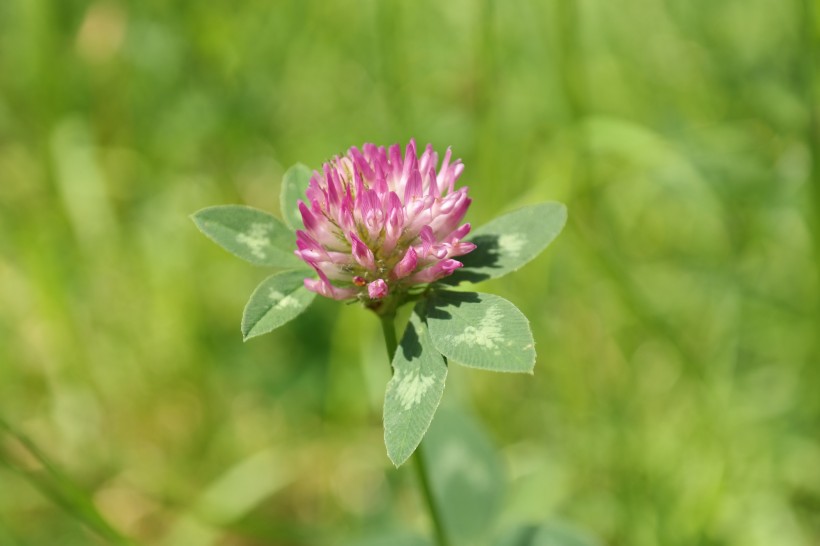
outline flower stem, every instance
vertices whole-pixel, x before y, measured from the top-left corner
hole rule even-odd
[[[433,494],[421,445],[419,445],[412,457],[421,488],[423,498],[432,523],[437,546],[449,546],[450,543],[444,530],[443,521]],[[391,365],[398,346],[395,328],[395,312],[379,316],[384,334],[386,346]]]
[[[437,546],[448,546],[450,544],[444,529],[442,518],[437,508],[437,504],[433,496],[428,475],[426,468],[426,464],[421,444],[412,455],[414,464],[421,487],[424,499],[427,505],[428,511],[433,525]]]
[[[398,346],[396,333],[395,330],[395,313],[392,313],[379,316],[384,336],[389,359],[389,363],[391,366],[391,373],[392,371],[392,363]]]

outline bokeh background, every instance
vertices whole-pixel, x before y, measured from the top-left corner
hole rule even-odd
[[[571,221],[549,250],[521,272],[479,287],[513,300],[531,320],[539,355],[535,377],[490,374],[451,366],[446,399],[471,411],[500,452],[507,484],[495,530],[530,521],[557,520],[585,530],[607,545],[820,545],[820,194],[818,110],[818,11],[810,0],[558,0],[359,2],[325,1],[3,0],[0,4],[0,416],[11,428],[0,427],[0,545],[75,545],[117,543],[119,534],[152,545],[342,544],[399,528],[425,534],[427,524],[410,471],[392,469],[382,444],[381,401],[389,375],[377,320],[360,309],[321,300],[299,319],[271,335],[243,344],[238,324],[246,297],[268,273],[235,259],[198,234],[187,215],[203,206],[238,202],[276,212],[282,172],[297,160],[313,167],[353,144],[406,142],[411,136],[462,157],[474,203],[468,217],[475,226],[517,206],[551,199],[567,203]]]

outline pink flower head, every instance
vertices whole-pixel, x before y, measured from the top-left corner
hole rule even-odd
[[[455,183],[463,171],[461,160],[451,161],[451,150],[447,150],[439,167],[438,156],[428,144],[421,155],[417,154],[415,141],[411,140],[402,159],[400,146],[396,143],[388,149],[368,143],[324,164],[322,172],[314,171],[306,193],[307,203],[300,201],[299,206],[305,229],[297,232],[297,255],[317,271],[319,279],[305,279],[305,286],[310,290],[330,298],[341,300],[356,297],[366,301],[377,301],[417,284],[430,283],[450,274],[463,264],[454,258],[472,251],[476,245],[462,240],[470,231],[470,224],[461,224],[471,201],[464,186],[455,190]]]

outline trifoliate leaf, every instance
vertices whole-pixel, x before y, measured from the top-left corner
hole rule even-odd
[[[446,362],[439,352],[434,348],[425,324],[418,313],[423,312],[423,308],[418,308],[411,316],[392,363],[393,375],[387,386],[384,407],[384,433],[388,456],[396,466],[403,464],[417,448],[429,426],[443,394],[447,372]]]
[[[245,340],[272,331],[293,319],[305,310],[313,300],[315,293],[307,290],[304,286],[305,271],[285,271],[271,276],[264,280],[255,290],[251,296],[244,310],[241,327],[243,335]]]
[[[295,239],[292,232],[271,214],[254,208],[240,205],[225,205],[205,208],[193,214],[192,219],[203,233],[219,245],[236,256],[256,265],[287,269],[292,268],[306,268],[305,263],[294,255]]]
[[[427,324],[435,348],[448,359],[469,367],[506,372],[532,372],[536,356],[532,334],[526,317],[510,302],[498,296],[473,292],[453,292],[443,291],[435,293],[428,299]]]

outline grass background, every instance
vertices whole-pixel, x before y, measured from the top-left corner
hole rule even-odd
[[[588,530],[608,545],[820,545],[820,184],[818,116],[818,10],[811,0],[451,1],[160,1],[4,0],[0,5],[0,416],[34,443],[27,447],[13,431],[0,432],[0,545],[102,544],[119,540],[107,525],[145,545],[338,544],[394,527],[425,531],[426,522],[410,472],[393,470],[383,451],[380,410],[387,372],[377,320],[359,309],[321,300],[294,324],[244,345],[238,327],[244,301],[266,272],[236,260],[199,235],[187,215],[203,206],[236,202],[276,211],[282,171],[299,160],[313,167],[353,144],[417,141],[452,148],[467,166],[463,179],[475,200],[468,217],[476,226],[515,206],[551,199],[568,203],[571,222],[547,253],[521,272],[481,287],[516,302],[532,322],[539,355],[535,378],[495,375],[451,367],[447,395],[472,408],[503,455],[508,483],[498,530],[522,521],[558,519]],[[32,451],[37,446],[78,488],[67,487]]]

